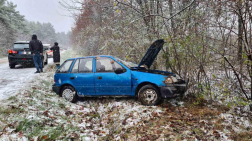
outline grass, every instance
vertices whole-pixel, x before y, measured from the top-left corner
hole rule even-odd
[[[61,109],[65,109],[66,108],[64,103],[60,103],[58,104]]]
[[[15,132],[18,133],[22,132],[22,134],[26,136],[29,140],[33,140],[35,136],[42,140],[54,140],[64,138],[63,134],[66,135],[70,133],[75,131],[79,131],[80,129],[70,124],[73,121],[67,116],[63,116],[59,118],[69,124],[62,125],[58,125],[54,123],[54,113],[48,112],[50,114],[42,114],[46,111],[50,109],[55,109],[64,110],[66,107],[65,101],[63,99],[57,100],[56,95],[49,90],[53,83],[52,79],[56,68],[52,65],[49,65],[45,71],[48,79],[40,78],[40,82],[36,81],[32,82],[34,84],[38,83],[37,85],[33,85],[31,89],[27,88],[25,96],[21,95],[14,96],[10,97],[7,101],[16,101],[11,103],[16,106],[9,106],[1,105],[0,110],[0,118],[4,120],[2,123],[11,124],[15,128]],[[62,55],[63,58],[62,61],[72,57],[72,51],[66,51],[66,54]],[[35,112],[40,120],[31,120],[27,118],[32,114],[33,116]],[[24,110],[23,107],[32,107],[34,110]],[[93,115],[94,119],[98,115]],[[22,116],[24,119],[19,120]],[[0,138],[1,141],[1,135]],[[1,122],[0,125],[1,127]]]
[[[90,116],[90,120],[97,118],[100,118],[100,114],[98,113],[94,113],[89,115]]]
[[[115,136],[120,137],[120,140],[153,140],[164,134],[163,139],[168,138],[171,140],[191,140],[196,137],[203,138],[204,134],[201,127],[205,125],[209,132],[216,130],[223,130],[227,128],[221,124],[224,120],[220,120],[219,113],[228,111],[226,107],[214,107],[214,109],[208,107],[203,104],[189,102],[183,107],[177,107],[173,106],[168,102],[158,106],[142,106],[134,100],[118,99],[91,98],[78,102],[74,104],[67,102],[61,97],[51,92],[51,87],[55,68],[50,64],[45,71],[47,73],[38,77],[37,81],[33,82],[34,88],[28,88],[26,96],[19,95],[15,97],[10,97],[9,100],[11,101],[15,100],[15,106],[6,105],[0,106],[0,120],[7,125],[16,125],[14,126],[15,133],[19,133],[20,131],[30,140],[34,140],[36,136],[40,140],[84,140],[86,136],[88,140],[96,140],[93,138],[90,139],[90,135],[98,140],[115,140]],[[233,134],[231,139],[251,139],[250,130],[249,132]],[[68,58],[72,58],[73,53],[71,51],[67,51],[62,57],[62,61]],[[217,122],[210,125],[200,122],[200,120],[214,120]],[[189,131],[195,133],[188,135],[186,134],[182,136],[183,131]],[[138,118],[142,118],[134,124],[131,120],[134,120]],[[119,101],[122,105],[117,107],[116,103]],[[31,115],[39,118],[35,120],[31,118]],[[5,133],[3,134],[13,135],[14,133]],[[125,115],[123,119],[120,119],[121,115]],[[100,110],[100,106],[102,106],[104,110]],[[161,113],[155,114],[157,111],[161,111]],[[79,126],[79,124],[83,124],[87,126]],[[71,111],[70,115],[65,113]],[[25,110],[31,108],[33,110]],[[139,107],[138,110],[134,108]],[[129,119],[128,120],[124,122],[125,119]],[[135,117],[135,112],[137,113]]]
[[[7,115],[14,114],[23,113],[24,111],[24,109],[23,108],[13,107],[10,107],[6,108],[0,108],[0,115]]]
[[[16,100],[16,96],[12,96],[8,98],[9,101]]]
[[[40,121],[34,120],[30,120],[26,119],[22,121],[21,121],[16,128],[16,132],[20,132],[21,131],[25,133],[26,133],[27,137],[30,139],[35,136],[39,135],[41,131],[42,131],[44,127],[42,123]],[[30,132],[27,132],[28,131]]]
[[[63,133],[64,135],[64,129],[61,125],[50,129],[48,132],[48,134],[44,135],[39,139],[41,140],[55,140],[59,138]]]
[[[249,132],[248,131],[244,132],[236,133],[232,134],[231,138],[234,140],[241,141],[251,141],[252,139],[252,132]]]
[[[43,81],[40,83],[45,84],[46,87],[51,87],[52,83],[45,80],[41,80]]]

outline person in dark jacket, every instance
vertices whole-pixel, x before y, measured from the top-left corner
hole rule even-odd
[[[43,72],[42,60],[41,58],[43,57],[41,57],[43,54],[43,45],[41,41],[37,39],[37,35],[33,34],[35,35],[32,35],[32,39],[29,44],[29,46],[30,50],[33,55],[33,58],[35,66],[37,70],[35,73],[38,73]],[[40,67],[40,71],[39,69]]]
[[[50,50],[53,50],[53,60],[57,67],[59,67],[60,63],[60,49],[57,42],[55,42],[53,47],[50,48]]]

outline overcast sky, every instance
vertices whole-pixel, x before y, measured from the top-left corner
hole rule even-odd
[[[46,23],[50,22],[54,27],[57,33],[58,32],[67,32],[71,30],[71,26],[73,25],[73,20],[71,17],[63,16],[64,15],[69,15],[68,11],[62,9],[62,8],[59,3],[60,0],[8,0],[11,1],[17,5],[17,9],[20,13],[20,14],[25,16],[25,18],[29,21],[37,21]]]

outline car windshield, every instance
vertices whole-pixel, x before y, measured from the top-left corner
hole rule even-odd
[[[129,68],[136,67],[138,67],[138,64],[132,62],[128,62],[116,57],[115,58],[115,59],[124,65]]]
[[[14,49],[29,49],[29,44],[14,44]]]

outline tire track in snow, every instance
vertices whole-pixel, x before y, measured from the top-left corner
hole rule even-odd
[[[9,97],[14,96],[18,93],[20,89],[25,88],[31,81],[36,76],[40,74],[35,74],[33,73],[37,70],[36,69],[35,67],[29,67],[23,68],[22,66],[18,65],[17,64],[15,69],[10,69],[8,63],[5,63],[1,64],[0,62],[0,100],[8,99]],[[53,63],[53,59],[49,57],[48,62],[49,64]],[[47,66],[48,65],[44,66],[47,67]]]

